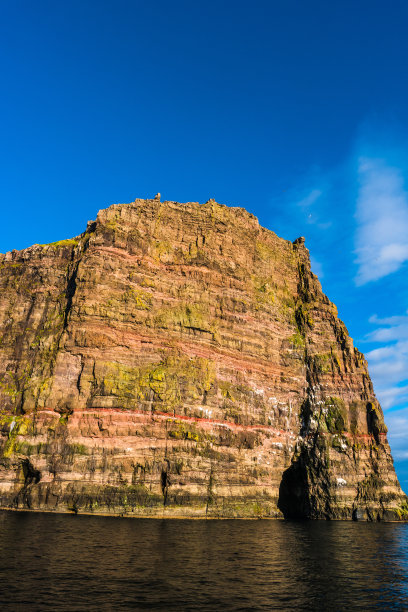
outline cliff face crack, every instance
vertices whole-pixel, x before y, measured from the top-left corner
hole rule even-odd
[[[76,388],[77,386],[78,393],[81,393],[81,378],[84,368],[84,361],[82,356],[81,358],[81,364],[80,369],[76,383]]]
[[[160,479],[161,481],[161,489],[163,497],[163,505],[166,506],[168,495],[168,490],[171,483],[169,471],[170,471],[170,462],[167,458],[162,466]]]
[[[67,285],[66,294],[66,306],[64,312],[63,329],[65,330],[68,325],[68,320],[72,307],[73,300],[77,287],[77,277],[79,264],[79,260],[78,262],[74,264],[73,270],[69,276]]]

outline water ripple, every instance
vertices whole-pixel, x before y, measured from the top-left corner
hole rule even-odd
[[[0,602],[2,610],[58,611],[135,610],[195,611],[302,610],[408,610],[408,525],[329,522],[213,521],[153,520],[25,513],[0,512]]]

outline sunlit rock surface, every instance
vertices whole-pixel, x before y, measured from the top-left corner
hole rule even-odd
[[[407,515],[406,499],[396,478],[381,409],[375,397],[364,357],[353,345],[347,331],[310,268],[309,254],[301,238],[292,244],[259,225],[257,219],[243,209],[223,206],[212,200],[204,204],[163,202],[158,197],[103,209],[80,237],[48,245],[39,245],[0,256],[0,402],[1,412],[0,507],[153,516],[212,517],[306,517],[312,518],[401,519]]]

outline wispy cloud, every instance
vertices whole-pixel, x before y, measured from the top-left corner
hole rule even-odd
[[[320,280],[324,278],[324,272],[322,263],[316,259],[312,256],[310,257],[311,267],[311,268],[314,274],[316,274]]]
[[[384,410],[387,412],[385,420],[388,428],[388,437],[392,450],[393,456],[396,461],[401,484],[407,491],[408,484],[406,463],[408,459],[408,449],[407,445],[408,435],[408,314],[380,318],[375,315],[369,318],[371,323],[377,325],[376,329],[367,335],[367,340],[383,346],[379,346],[366,354],[369,366],[369,370],[375,386],[376,392]]]
[[[296,203],[298,207],[306,208],[310,207],[312,205],[321,197],[322,193],[323,193],[321,189],[312,189],[309,193]]]
[[[369,320],[370,323],[389,326],[394,326],[407,323],[407,318],[406,314],[402,315],[394,315],[390,317],[386,317],[380,318],[375,314],[370,317]],[[407,313],[408,315],[408,310]]]
[[[358,177],[359,187],[356,216],[357,225],[356,240],[356,250],[358,269],[356,280],[357,285],[362,285],[382,278],[398,270],[408,259],[408,195],[404,186],[404,177],[401,169],[387,164],[384,159],[377,158],[359,157],[358,162]]]
[[[366,356],[369,364],[370,373],[374,381],[377,393],[384,409],[387,409],[402,405],[408,401],[408,349],[408,315],[401,315],[381,319],[376,316],[370,317],[370,322],[378,326],[375,330],[368,334],[367,339],[378,344],[386,344],[368,352]]]
[[[388,436],[392,447],[394,459],[399,460],[404,460],[408,459],[407,438],[408,440],[408,408],[405,408],[392,413],[388,414],[386,420],[389,431],[389,435]]]

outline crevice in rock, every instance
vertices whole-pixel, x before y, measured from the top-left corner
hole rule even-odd
[[[163,505],[165,506],[167,502],[168,494],[168,489],[171,483],[170,481],[170,477],[169,473],[170,469],[170,461],[167,459],[165,459],[166,465],[162,465],[161,476],[161,487],[163,498]]]
[[[209,506],[214,503],[214,490],[213,492],[214,482],[213,463],[211,460],[209,479],[207,492],[206,511],[206,515],[207,517]]]
[[[79,394],[81,393],[81,378],[84,368],[85,364],[82,354],[81,356],[81,368],[76,382],[76,386]]]
[[[76,282],[79,264],[80,262],[79,260],[75,265],[73,270],[71,274],[68,279],[66,294],[67,300],[64,313],[64,317],[63,330],[67,329],[68,322],[68,318],[72,308],[73,297],[74,297],[77,286],[77,282]]]
[[[24,479],[24,488],[32,484],[37,484],[41,479],[41,472],[34,467],[28,458],[22,459],[21,465],[23,473]]]

